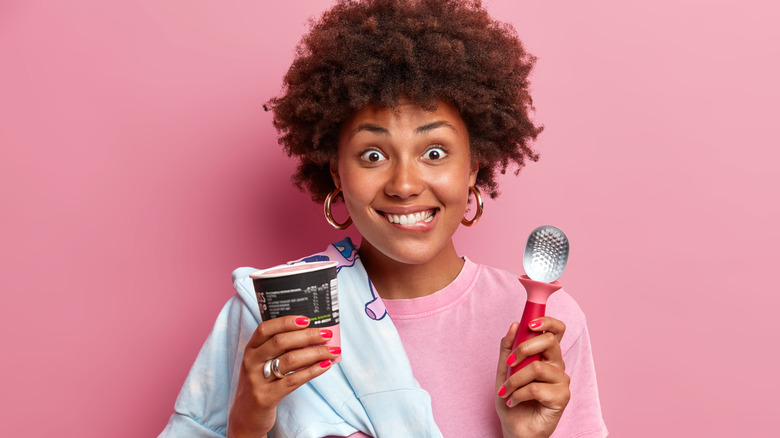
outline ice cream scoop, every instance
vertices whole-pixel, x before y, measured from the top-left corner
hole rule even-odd
[[[558,280],[567,265],[569,250],[569,243],[565,234],[557,227],[546,225],[534,229],[528,237],[523,257],[523,264],[526,275],[521,276],[519,280],[526,290],[528,297],[520,322],[520,326],[513,343],[512,350],[524,341],[540,334],[529,329],[529,323],[534,320],[545,315],[547,300],[552,293],[563,287]],[[510,369],[509,375],[513,374],[535,360],[540,360],[540,355],[534,355],[528,357]]]

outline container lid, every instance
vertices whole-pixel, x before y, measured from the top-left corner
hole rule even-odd
[[[254,271],[249,276],[254,279],[274,278],[302,274],[337,267],[338,263],[335,261],[323,261],[321,262],[301,263],[290,265],[285,264],[266,269]]]

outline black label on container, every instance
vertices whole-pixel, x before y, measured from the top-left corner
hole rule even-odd
[[[336,267],[327,269],[273,278],[253,279],[261,315],[263,320],[289,315],[303,315],[310,318],[310,327],[327,327],[339,324],[339,315],[337,293]]]

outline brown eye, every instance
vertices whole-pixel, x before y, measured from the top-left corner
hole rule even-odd
[[[366,161],[374,163],[377,162],[385,160],[386,158],[382,153],[376,150],[369,150],[364,152],[361,156],[362,159]]]
[[[429,149],[425,152],[424,157],[429,160],[435,161],[444,158],[447,154],[446,150],[442,147],[438,146],[437,147],[433,147]]]

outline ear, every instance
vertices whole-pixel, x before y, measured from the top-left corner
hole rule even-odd
[[[338,160],[337,156],[330,157],[329,165],[330,173],[334,183],[336,187],[341,188],[340,177],[338,171]]]

